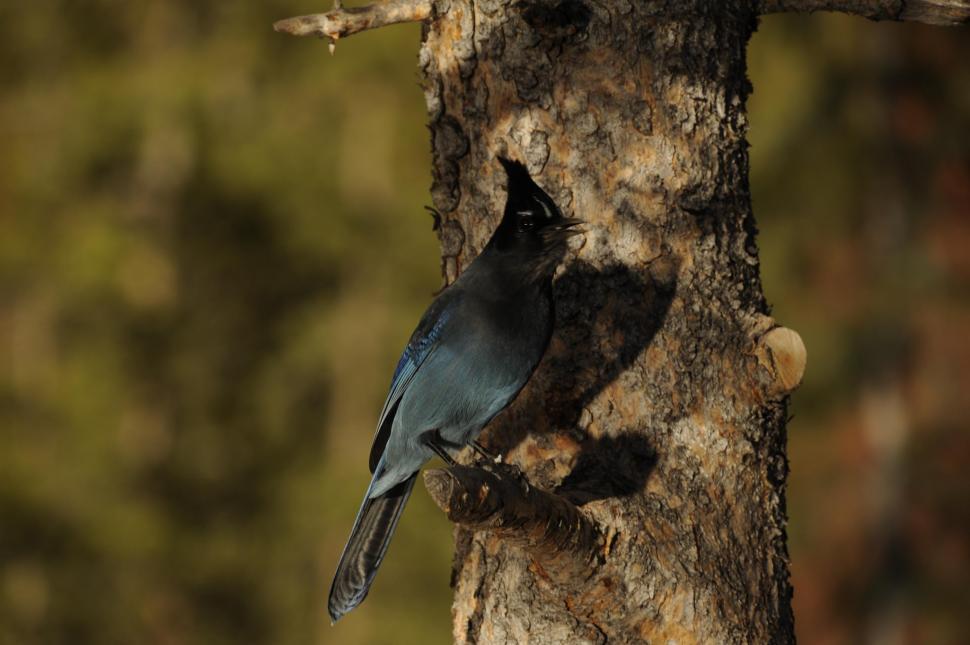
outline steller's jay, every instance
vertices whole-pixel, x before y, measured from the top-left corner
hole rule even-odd
[[[580,221],[564,218],[552,199],[533,181],[523,163],[500,158],[508,178],[504,217],[482,252],[460,277],[434,300],[415,329],[393,375],[389,393],[381,413],[369,460],[372,479],[333,578],[328,607],[334,623],[365,599],[422,465],[436,453],[452,465],[449,453],[469,445],[482,452],[476,441],[483,427],[515,398],[536,368],[550,340],[553,326],[552,277],[566,251],[566,242]]]

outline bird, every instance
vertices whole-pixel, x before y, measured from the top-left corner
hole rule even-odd
[[[490,456],[476,440],[484,427],[516,398],[535,370],[548,346],[554,325],[553,276],[566,255],[568,238],[580,232],[578,219],[565,217],[550,196],[536,184],[523,163],[499,156],[507,178],[507,198],[502,219],[479,256],[432,301],[409,340],[393,374],[388,395],[381,411],[369,459],[371,480],[335,572],[327,605],[333,624],[365,600],[422,466],[436,454],[450,465],[456,464],[451,454],[469,445],[483,456]]]

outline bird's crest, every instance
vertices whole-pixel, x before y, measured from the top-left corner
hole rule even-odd
[[[510,188],[515,183],[522,182],[529,183],[533,183],[527,168],[522,162],[516,160],[512,160],[505,157],[499,156],[498,159],[502,165],[507,175]]]

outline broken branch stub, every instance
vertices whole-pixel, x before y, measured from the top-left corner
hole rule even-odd
[[[500,464],[484,469],[459,465],[445,470],[431,470],[424,473],[425,484],[434,502],[446,513],[450,520],[471,530],[485,530],[525,550],[552,579],[571,580],[589,578],[604,558],[604,538],[597,524],[580,509],[564,498],[535,488],[510,466]]]

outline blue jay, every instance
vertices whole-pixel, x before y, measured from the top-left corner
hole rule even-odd
[[[499,158],[507,176],[507,199],[503,219],[481,253],[460,276],[432,302],[411,337],[393,375],[370,454],[371,481],[336,570],[329,597],[328,610],[333,623],[364,601],[421,468],[435,453],[452,465],[451,453],[470,444],[481,453],[476,439],[485,425],[514,400],[535,370],[547,347],[553,328],[552,277],[565,252],[567,239],[574,234],[579,220],[564,218],[552,199],[533,181],[523,163]]]

